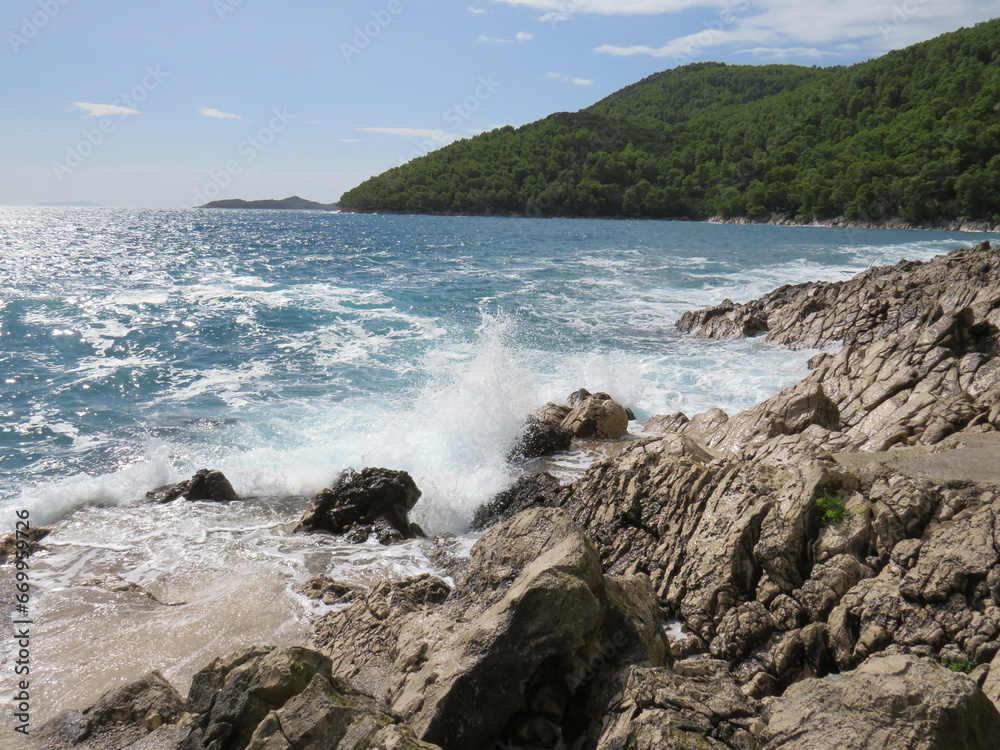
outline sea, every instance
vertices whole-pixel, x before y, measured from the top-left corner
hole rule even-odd
[[[844,280],[874,265],[922,259],[1000,235],[677,222],[356,215],[323,212],[0,207],[0,515],[7,530],[21,517],[53,529],[30,563],[31,709],[35,726],[63,709],[82,708],[110,689],[157,669],[185,693],[192,675],[212,658],[247,645],[307,643],[312,618],[330,609],[297,593],[299,584],[320,572],[363,585],[429,571],[448,576],[441,560],[467,556],[476,536],[467,530],[474,510],[526,472],[545,468],[568,482],[609,451],[641,436],[643,422],[655,414],[745,409],[804,377],[812,351],[791,351],[759,340],[709,341],[682,335],[673,326],[683,312],[731,299],[742,303],[785,283]],[[424,493],[411,516],[431,537],[390,547],[292,531],[310,499],[346,469],[371,466],[406,470]],[[512,464],[507,459],[527,413],[580,388],[606,392],[635,412],[629,435],[612,445],[591,443],[542,463]],[[245,500],[229,504],[178,501],[160,506],[141,502],[149,489],[188,478],[201,467],[222,470]],[[13,693],[16,650],[6,637],[0,664],[0,702]]]

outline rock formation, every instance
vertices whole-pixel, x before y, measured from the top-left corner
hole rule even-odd
[[[172,485],[163,486],[146,493],[146,501],[156,503],[167,503],[182,497],[187,500],[194,501],[206,500],[210,501],[225,502],[235,501],[240,499],[229,481],[221,471],[201,469],[188,480]]]
[[[296,531],[322,531],[345,536],[352,541],[361,543],[374,534],[383,545],[424,535],[421,530],[409,521],[407,514],[414,506],[422,493],[407,472],[376,468],[366,468],[360,472],[349,470],[342,473],[333,486],[317,494],[313,502],[300,521]]]

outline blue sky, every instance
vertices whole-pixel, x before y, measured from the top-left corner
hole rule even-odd
[[[180,207],[219,197],[266,198],[295,194],[329,203],[366,178],[454,140],[502,125],[522,125],[554,112],[580,109],[645,76],[689,62],[713,60],[745,64],[784,62],[808,65],[851,64],[997,15],[995,0],[472,0],[103,0],[4,0],[0,13],[4,95],[0,100],[0,205],[89,200],[102,205]]]

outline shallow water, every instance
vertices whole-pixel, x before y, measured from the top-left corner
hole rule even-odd
[[[730,298],[743,302],[784,283],[843,279],[873,264],[930,257],[989,235],[679,223],[362,216],[287,212],[0,208],[0,380],[0,510],[29,509],[34,523],[57,525],[32,567],[39,719],[55,707],[84,706],[106,689],[157,667],[181,688],[207,659],[245,644],[303,642],[313,607],[292,589],[317,571],[365,583],[432,570],[429,541],[387,548],[290,533],[306,502],[346,467],[382,466],[410,471],[423,493],[413,518],[430,532],[464,532],[474,508],[515,479],[521,469],[505,462],[525,412],[581,387],[609,392],[643,419],[657,413],[746,408],[803,377],[810,352],[790,352],[757,340],[715,343],[679,336],[672,324],[684,311]],[[248,502],[229,505],[198,503],[138,506],[147,489],[184,478],[203,467],[222,469]],[[601,454],[597,449],[561,456],[547,465],[568,481]]]

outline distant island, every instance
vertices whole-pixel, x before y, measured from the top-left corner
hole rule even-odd
[[[1000,19],[995,19],[850,66],[731,65],[703,61],[658,73],[627,87],[576,113],[561,112],[519,128],[508,126],[456,142],[372,178],[345,193],[339,201],[344,210],[387,213],[676,219],[913,226],[953,223],[1000,224]]]
[[[239,199],[216,200],[197,207],[200,208],[249,209],[271,209],[336,211],[341,208],[338,203],[326,204],[304,199],[298,196],[292,196],[284,199],[247,200]]]

